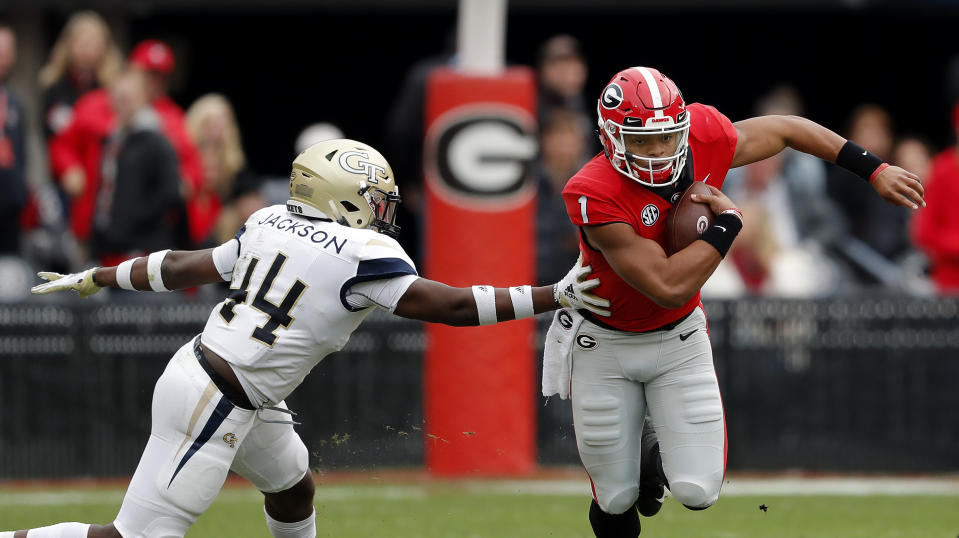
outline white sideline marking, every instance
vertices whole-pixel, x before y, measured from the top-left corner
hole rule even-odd
[[[729,477],[723,487],[722,496],[795,495],[885,496],[934,495],[959,496],[959,478],[786,478],[740,479]],[[482,481],[473,480],[458,482],[443,482],[409,485],[317,485],[316,500],[391,499],[413,499],[426,498],[437,492],[450,495],[450,489],[461,488],[464,492],[473,494],[581,496],[590,494],[588,482],[581,480],[496,480]],[[31,506],[55,506],[85,504],[119,505],[123,497],[123,491],[117,489],[97,490],[73,490],[59,491],[0,491],[0,507]],[[262,496],[255,488],[225,488],[216,499],[219,503],[261,502]]]
[[[913,478],[874,478],[868,477],[846,478],[814,478],[810,479],[794,478],[747,479],[741,480],[731,477],[723,484],[722,495],[737,496],[762,495],[831,495],[854,496],[884,495],[893,496],[920,495],[959,495],[959,479]]]

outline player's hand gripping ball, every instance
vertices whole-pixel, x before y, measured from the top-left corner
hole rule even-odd
[[[667,255],[671,255],[683,249],[696,240],[712,225],[714,214],[708,204],[694,201],[690,198],[692,194],[712,195],[709,188],[704,182],[694,181],[683,193],[680,199],[674,206],[667,220],[665,242]]]

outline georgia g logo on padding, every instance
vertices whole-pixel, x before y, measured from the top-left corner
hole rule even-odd
[[[617,83],[611,83],[604,89],[601,100],[602,106],[607,109],[617,109],[622,103],[624,94],[622,89]]]

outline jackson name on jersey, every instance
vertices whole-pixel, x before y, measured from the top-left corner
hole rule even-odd
[[[291,214],[280,204],[256,211],[236,235],[238,254],[233,270],[229,296],[213,309],[201,336],[203,344],[231,364],[247,396],[254,405],[272,405],[282,400],[295,389],[314,366],[327,355],[343,348],[354,330],[372,311],[371,305],[391,309],[417,274],[411,259],[394,239],[370,229],[351,228],[331,222]],[[361,283],[384,284],[395,284],[388,290],[391,299],[381,302],[370,300],[371,294],[357,293],[354,287]]]

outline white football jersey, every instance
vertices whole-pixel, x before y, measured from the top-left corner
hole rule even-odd
[[[331,222],[310,219],[289,213],[284,205],[276,205],[254,212],[237,235],[238,256],[233,268],[229,297],[214,308],[202,333],[201,342],[232,365],[251,403],[257,406],[275,404],[289,395],[320,360],[345,346],[351,334],[372,311],[373,304],[392,309],[416,276],[413,262],[394,239],[370,229],[354,229]],[[374,299],[378,292],[370,287],[379,284],[385,300]],[[363,294],[351,293],[353,285],[364,290]]]

